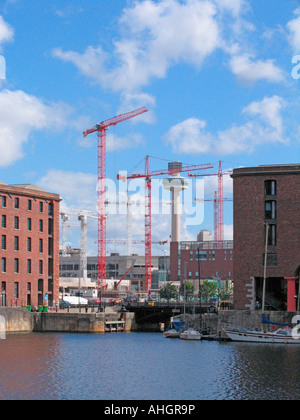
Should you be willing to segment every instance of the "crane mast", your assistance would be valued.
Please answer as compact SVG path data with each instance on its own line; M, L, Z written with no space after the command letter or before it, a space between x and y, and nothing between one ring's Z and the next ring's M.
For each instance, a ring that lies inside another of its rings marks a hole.
M92 128L83 132L83 136L86 138L91 134L97 132L98 136L98 183L97 187L98 195L98 201L97 205L98 215L98 290L106 286L106 207L106 131L110 126L114 126L122 122L142 114L148 111L144 106L134 111L120 115L97 124Z

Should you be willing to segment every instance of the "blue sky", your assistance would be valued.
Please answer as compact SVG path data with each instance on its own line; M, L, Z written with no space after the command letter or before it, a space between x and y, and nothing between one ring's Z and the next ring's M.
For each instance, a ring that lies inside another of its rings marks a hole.
M7 183L32 183L54 192L60 193L67 207L95 209L97 160L96 137L92 136L84 142L82 132L96 123L145 105L150 111L142 117L120 124L109 132L107 162L109 178L114 179L119 170L132 170L147 154L169 160L179 160L188 164L214 163L222 159L224 170L240 166L298 162L300 144L299 140L300 80L292 77L292 58L300 54L300 0L160 0L111 0L43 1L3 0L0 6L0 52L6 59L6 80L0 82L0 179ZM212 203L206 203L204 222L199 226L187 226L183 217L182 239L194 239L197 229L213 229ZM167 239L170 230L169 217L154 216L153 240ZM124 217L112 218L107 229L112 239L126 236ZM226 238L232 238L232 213L230 204L225 204ZM133 221L137 239L143 239L143 218L142 214ZM205 179L205 194L212 198L217 179ZM151 158L152 170L166 168L167 162ZM96 227L91 221L89 249L93 252ZM231 180L225 178L225 197L232 193Z

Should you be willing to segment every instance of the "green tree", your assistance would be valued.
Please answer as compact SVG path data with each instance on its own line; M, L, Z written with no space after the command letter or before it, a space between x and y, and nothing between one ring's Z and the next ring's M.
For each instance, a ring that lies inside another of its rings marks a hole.
M184 290L185 292L185 299L187 300L193 296L194 294L195 288L193 284L193 283L187 281L184 285L184 283L181 284L180 289L180 295L184 297Z
M159 291L160 297L160 298L165 299L167 299L168 303L171 299L176 299L177 295L177 290L176 286L171 283L167 283L166 285L160 288L160 293Z
M221 301L225 301L231 299L233 295L233 288L232 284L230 280L226 280L225 287L225 288L220 290L220 299Z
M218 287L217 286L214 282L206 281L200 286L200 295L201 301L205 302L209 302L209 300L214 299L217 294Z

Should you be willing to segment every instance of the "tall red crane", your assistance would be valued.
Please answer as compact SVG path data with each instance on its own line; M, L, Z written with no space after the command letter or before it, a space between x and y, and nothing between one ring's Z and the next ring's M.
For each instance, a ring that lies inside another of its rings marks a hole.
M222 163L220 160L219 163L218 174L206 174L202 175L196 174L197 175L192 174L188 174L189 177L218 176L218 191L215 192L214 199L214 241L224 241L224 201L233 201L229 199L224 199L223 176L226 175L231 175L232 171L223 172L222 167Z
M195 201L200 202L213 202L214 204L214 241L219 241L220 226L219 207L218 191L215 191L214 194L214 199L195 199ZM228 202L232 202L234 200L231 198L223 198L223 202L228 201Z
M98 133L98 184L97 188L98 194L98 201L97 205L98 215L98 289L105 286L106 278L106 221L107 217L106 212L106 138L106 132L110 126L115 126L119 123L135 117L148 111L144 106L134 111L120 115L97 124L92 128L83 132L85 139L89 135L96 132Z
M184 172L203 170L210 169L214 166L210 164L194 165L185 167L177 168L170 168L162 170L150 171L150 165L149 156L146 156L145 163L145 173L133 174L126 176L118 175L117 178L124 181L131 179L145 178L145 288L146 292L150 293L152 280L151 270L152 250L151 246L152 240L152 230L151 197L151 178L155 176L168 175L170 176Z

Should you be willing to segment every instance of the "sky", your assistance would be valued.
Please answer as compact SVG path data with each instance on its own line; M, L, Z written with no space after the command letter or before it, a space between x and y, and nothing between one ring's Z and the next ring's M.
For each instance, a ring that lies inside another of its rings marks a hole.
M123 122L107 131L107 176L112 186L108 191L109 200L125 200L125 194L114 197L114 190L124 189L116 180L118 171L143 172L145 155L150 155L151 170L167 169L168 161L181 161L185 165L213 164L214 168L205 172L216 173L220 159L224 171L243 166L297 163L300 149L299 97L300 89L300 0L72 0L54 0L50 2L17 0L1 0L0 7L0 81L0 180L9 184L33 184L62 196L62 207L84 209L97 213L97 135L83 139L82 132L109 118L145 106L149 112L128 121ZM196 180L191 180L182 217L182 240L195 240L197 232L203 229L213 230L213 203L209 201L199 205L201 212L194 209ZM131 199L140 203L133 216L133 239L142 240L144 236L143 184L130 182ZM170 214L153 214L152 236L153 242L167 240L170 234ZM126 239L126 215L109 214L107 225L109 240ZM199 198L212 199L217 186L216 176L199 179ZM232 201L225 202L225 239L232 239ZM89 219L89 254L96 253L97 223ZM79 230L75 226L68 231L68 241L74 246L78 246ZM232 198L232 182L229 176L224 176L224 197ZM169 198L154 188L153 203ZM110 243L107 250L124 253L126 247ZM153 245L155 255L162 255L169 247ZM143 253L143 248L137 246L136 252ZM187 212L194 210L195 216L191 217ZM5 64L5 80L3 76L4 59Z

